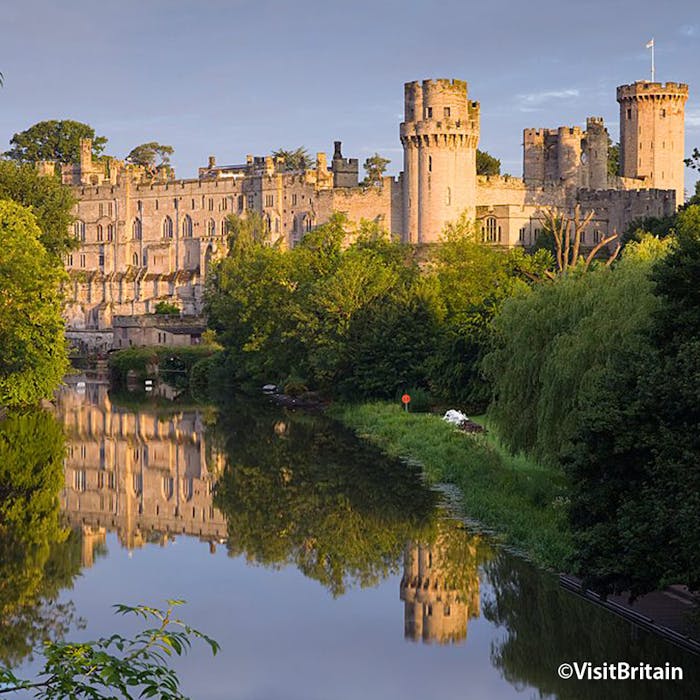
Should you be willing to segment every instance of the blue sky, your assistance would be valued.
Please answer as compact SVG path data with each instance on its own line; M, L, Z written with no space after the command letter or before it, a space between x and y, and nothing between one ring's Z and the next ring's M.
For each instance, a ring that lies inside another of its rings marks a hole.
M650 56L644 45L653 36L656 42L657 79L689 82L691 94L687 107L686 151L700 145L700 15L696 0L529 1L522 2L451 0L354 0L350 2L259 0L123 0L113 2L4 0L0 8L0 68L5 77L0 115L0 147L5 148L13 134L42 119L69 118L87 122L109 139L107 152L123 158L133 146L152 139L174 146L177 176L191 178L212 153L220 163L241 162L247 153L262 155L278 147L306 146L310 152L332 151L332 141L342 139L344 154L363 159L377 151L392 159L389 170L398 173L402 161L397 127L401 118L404 81L435 77L454 77L468 80L470 97L481 102L481 147L503 160L503 171L520 176L522 128L583 124L587 115L603 116L614 139L617 135L616 85L649 78ZM685 180L689 189L695 179L691 173Z

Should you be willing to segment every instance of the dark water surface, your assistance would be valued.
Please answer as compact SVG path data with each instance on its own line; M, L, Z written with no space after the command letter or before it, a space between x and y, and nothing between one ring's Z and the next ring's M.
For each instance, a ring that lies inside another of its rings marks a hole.
M222 651L214 658L201 646L177 664L185 691L197 700L220 698L267 700L461 698L698 698L698 659L559 588L556 578L497 548L447 516L438 494L425 485L415 469L387 458L324 417L292 413L257 402L233 402L219 409L117 401L103 386L88 384L85 389L67 388L59 395L58 422L65 427L68 443L61 494L62 518L73 531L66 541L49 534L21 557L4 553L0 583L0 654L3 660L33 668L27 652L47 628L76 640L138 629L110 612L112 603L164 605L167 598L184 598L183 618L221 643ZM685 671L684 682L584 682L557 678L558 665L573 661L679 664ZM4 436L7 441L45 439L29 423Z

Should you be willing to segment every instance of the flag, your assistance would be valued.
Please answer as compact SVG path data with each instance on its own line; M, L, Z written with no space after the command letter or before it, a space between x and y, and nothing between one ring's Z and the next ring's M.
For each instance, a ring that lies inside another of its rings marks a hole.
M647 49L655 47L654 46L654 39L652 38L646 45L646 47Z

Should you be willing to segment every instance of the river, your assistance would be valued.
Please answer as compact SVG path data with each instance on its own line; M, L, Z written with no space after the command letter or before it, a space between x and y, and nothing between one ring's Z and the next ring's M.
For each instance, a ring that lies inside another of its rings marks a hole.
M184 691L195 699L302 700L518 698L697 698L699 658L560 588L556 577L503 550L452 517L439 491L426 484L416 468L388 458L324 416L292 412L257 401L232 400L221 407L198 407L109 395L106 385L67 386L58 394L56 419L68 437L60 495L60 521L71 533L66 542L52 535L46 548L32 550L32 560L6 566L1 592L0 658L30 673L37 666L29 651L47 629L75 640L138 629L129 619L113 615L114 603L164 605L167 598L187 601L178 614L222 645L216 658L202 645L176 663ZM581 681L557 677L560 663L588 661L681 666L684 681ZM30 458L37 427L23 425L14 444Z

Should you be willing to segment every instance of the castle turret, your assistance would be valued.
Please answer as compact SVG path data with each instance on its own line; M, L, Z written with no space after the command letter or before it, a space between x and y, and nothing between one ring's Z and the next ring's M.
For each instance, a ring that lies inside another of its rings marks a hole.
M608 153L609 136L602 117L588 117L586 123L586 129L582 155L585 162L583 186L592 189L606 189L608 185L608 179L607 175L608 161L607 157Z
M473 220L476 209L476 152L479 136L479 103L468 101L467 83L459 80L438 79L407 83L405 87L405 120L399 128L404 152L404 202L403 229L408 242L436 242L446 223L456 220L464 211Z
M617 100L620 105L620 176L643 180L646 187L676 191L676 205L684 202L684 110L688 95L688 85L672 82L664 83L639 81L632 84L619 86L617 90Z

